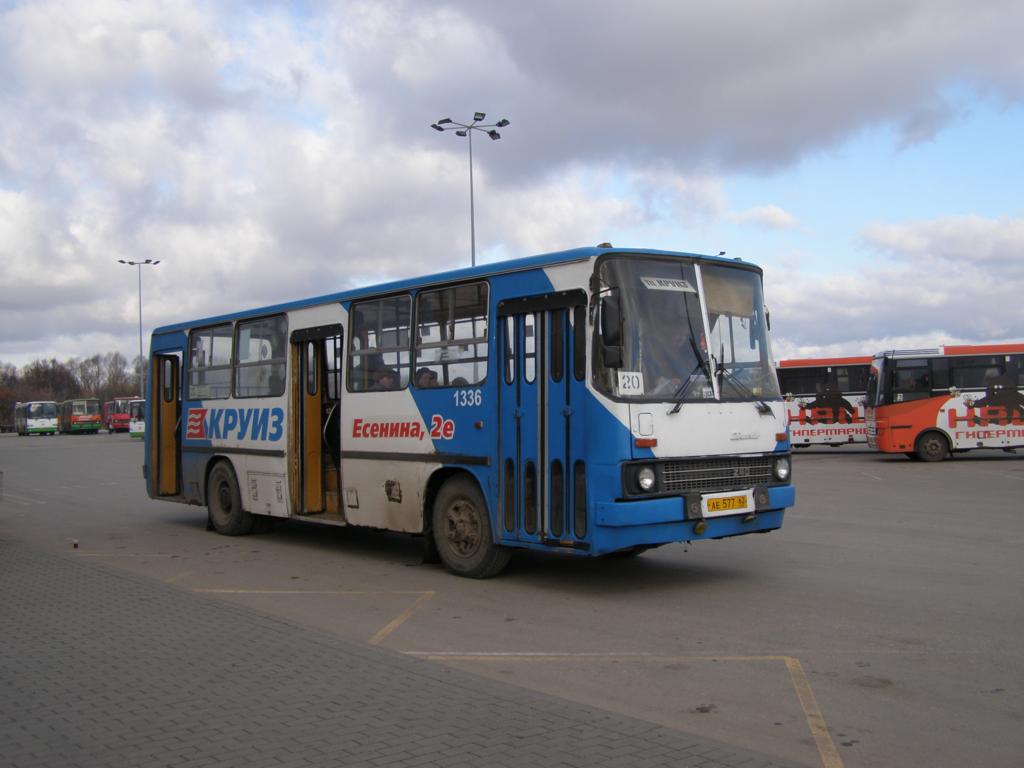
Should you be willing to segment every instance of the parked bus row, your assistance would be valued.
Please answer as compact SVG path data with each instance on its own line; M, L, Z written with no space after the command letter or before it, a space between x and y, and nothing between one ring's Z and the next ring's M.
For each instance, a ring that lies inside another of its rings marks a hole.
M145 430L144 406L146 401L141 398L125 398L107 402L101 407L97 398L77 398L58 403L53 401L37 401L15 404L15 431L22 436L35 435L85 433L97 434L103 427L110 433L124 431L141 438Z
M873 449L928 461L939 461L954 453L980 448L1014 449L1024 447L1024 344L946 346L933 349L888 351L870 357L788 360L779 363L778 376L787 405L793 446L866 444Z
M356 525L420 535L451 572L470 577L498 574L516 548L578 555L633 554L671 542L716 539L775 530L794 501L786 416L771 354L760 267L737 259L597 246L477 267L157 328L152 334L144 476L150 497L207 507L210 527L225 535L247 534L274 518L296 518L334 525Z

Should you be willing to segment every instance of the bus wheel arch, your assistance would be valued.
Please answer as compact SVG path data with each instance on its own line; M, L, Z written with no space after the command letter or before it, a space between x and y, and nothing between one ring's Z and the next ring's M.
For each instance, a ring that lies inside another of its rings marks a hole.
M251 532L255 521L252 514L243 509L241 494L235 471L230 461L225 458L218 458L213 460L209 466L206 482L206 498L208 510L208 527L223 535L234 536L245 535Z
M915 453L922 461L931 462L942 461L950 455L951 445L947 435L937 430L930 430L920 434L915 442Z
M442 482L433 495L430 533L440 557L446 568L454 574L474 578L488 578L496 575L504 569L511 556L510 551L496 543L485 497L476 479L468 473L457 471L442 478Z

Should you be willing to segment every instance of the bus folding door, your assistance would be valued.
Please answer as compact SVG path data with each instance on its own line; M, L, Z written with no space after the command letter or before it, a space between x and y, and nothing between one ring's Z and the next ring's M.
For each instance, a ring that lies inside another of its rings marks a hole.
M157 496L174 496L180 493L179 477L180 473L180 358L176 355L156 354L153 358L151 377L151 413L153 423L151 441L151 463L154 487Z
M503 538L562 546L586 548L583 538L587 537L585 487L579 480L585 471L584 461L585 332L585 296L582 291L573 291L505 301L499 305L502 346L502 368L499 388L501 508L499 519Z
M297 380L293 380L293 390L299 394L292 403L297 404L300 465L299 483L301 490L299 502L301 514L324 514L331 516L340 514L339 494L340 480L340 365L342 338L341 325L295 330L291 337L294 351L293 370L298 372Z

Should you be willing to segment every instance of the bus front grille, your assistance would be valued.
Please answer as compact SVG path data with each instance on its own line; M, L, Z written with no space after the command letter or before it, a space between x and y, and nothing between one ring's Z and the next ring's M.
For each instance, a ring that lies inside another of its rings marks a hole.
M703 493L732 490L766 484L773 482L771 463L772 456L753 456L749 457L725 457L665 462L663 466L663 490L669 492L687 492L694 491Z

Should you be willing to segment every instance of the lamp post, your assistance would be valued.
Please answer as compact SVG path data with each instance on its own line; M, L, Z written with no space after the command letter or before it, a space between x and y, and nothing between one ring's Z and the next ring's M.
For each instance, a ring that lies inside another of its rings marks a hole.
M160 260L147 259L144 261L135 261L118 259L118 263L137 267L138 271L139 318L139 397L145 397L145 390L144 386L145 378L145 368L143 354L142 315L142 294L141 267L146 265L155 266L159 264Z
M508 120L504 118L493 124L481 124L486 116L484 112L475 112L473 121L468 124L458 123L449 118L443 118L430 126L437 131L455 130L457 136L468 138L469 150L471 229L471 264L475 267L475 219L473 181L473 168L472 137L473 131L479 131L488 135L490 139L497 140L501 138L500 134L495 128L504 128L510 124Z

